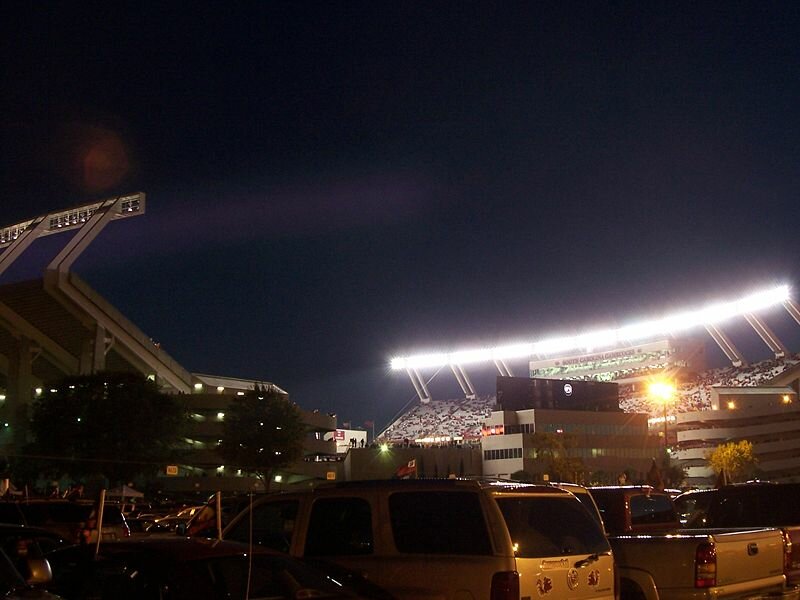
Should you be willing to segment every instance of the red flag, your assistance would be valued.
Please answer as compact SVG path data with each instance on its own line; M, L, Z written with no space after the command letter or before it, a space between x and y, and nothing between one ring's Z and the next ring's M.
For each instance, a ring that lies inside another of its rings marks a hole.
M364 422L364 426L367 427L373 427L374 425L374 421L370 420L368 420Z
M410 459L407 464L402 465L396 470L395 474L395 478L402 479L408 479L416 475L416 463L415 459Z

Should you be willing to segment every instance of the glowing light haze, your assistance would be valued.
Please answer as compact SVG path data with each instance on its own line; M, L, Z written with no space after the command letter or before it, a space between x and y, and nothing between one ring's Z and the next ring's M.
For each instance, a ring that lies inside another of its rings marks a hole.
M433 368L451 365L461 365L528 357L536 355L552 355L576 350L587 351L612 347L621 344L641 342L651 338L683 332L701 326L720 323L728 319L779 305L789 299L790 290L788 285L782 285L770 289L762 290L732 301L714 303L699 309L681 312L659 319L636 323L617 329L608 329L588 332L575 336L551 338L535 342L503 345L497 347L425 354L392 358L391 363L392 370Z

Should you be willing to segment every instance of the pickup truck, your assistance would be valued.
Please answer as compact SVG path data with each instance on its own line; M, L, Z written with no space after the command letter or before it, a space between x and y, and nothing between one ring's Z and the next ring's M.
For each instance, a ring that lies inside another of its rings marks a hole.
M776 527L781 529L786 543L790 550L785 568L788 583L792 585L800 585L800 505L800 484L790 483L748 482L749 483L728 485L720 489L702 490L687 492L675 498L675 504L682 522L688 527Z
M614 486L589 489L600 511L613 552L620 584L621 600L653 600L752 599L764 596L789 597L784 570L786 549L780 530L764 528L740 529L682 529L671 497L648 486Z

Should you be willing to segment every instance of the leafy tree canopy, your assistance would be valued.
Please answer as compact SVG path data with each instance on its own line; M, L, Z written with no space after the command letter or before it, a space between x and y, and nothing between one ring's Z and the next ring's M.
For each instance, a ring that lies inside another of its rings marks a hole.
M128 482L138 475L154 473L174 457L174 449L184 430L189 415L175 396L161 393L154 383L140 374L107 372L84 376L71 376L48 385L32 407L31 432L34 439L27 452L49 457L50 472L78 479L91 475L101 474L108 478L112 485Z
M680 488L686 478L686 471L676 462L671 461L669 457L665 457L662 464L661 473L665 487L670 488Z
M575 437L568 434L558 434L546 432L531 433L532 457L542 461L552 481L579 482L585 470L585 466L579 457L570 456L570 449L574 448L576 444Z
M707 457L710 465L715 472L721 475L725 483L731 483L737 481L745 475L751 472L755 467L757 460L753 453L753 444L745 439L738 442L730 442L717 446Z
M257 475L263 480L268 490L273 470L285 468L302 457L304 440L307 429L297 406L290 401L288 397L273 386L265 387L258 387L242 396L236 398L226 411L223 438L219 451L226 463Z

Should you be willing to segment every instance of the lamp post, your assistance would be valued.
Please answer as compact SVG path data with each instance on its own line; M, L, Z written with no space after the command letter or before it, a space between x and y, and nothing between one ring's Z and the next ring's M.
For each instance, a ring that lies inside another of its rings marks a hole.
M675 392L675 388L672 384L665 382L652 382L649 387L649 393L655 402L662 404L663 408L664 424L664 446L666 452L668 447L667 440L667 409L668 405L673 399Z

